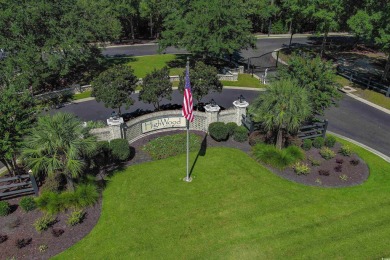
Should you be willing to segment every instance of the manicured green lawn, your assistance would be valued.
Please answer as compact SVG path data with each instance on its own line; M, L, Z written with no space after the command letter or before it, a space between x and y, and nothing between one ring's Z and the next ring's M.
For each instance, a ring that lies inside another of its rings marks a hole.
M384 94L376 92L376 91L368 89L363 89L354 87L357 89L357 92L352 92L352 94L356 95L373 103L388 109L390 109L390 97L386 97Z
M263 88L267 87L265 85L261 84L259 80L257 78L253 77L249 74L239 74L238 79L238 81L221 81L224 86L229 86L246 87Z
M134 73L138 78L142 78L146 76L146 74L150 72L154 69L160 69L167 65L170 69L170 75L181 75L185 67L185 63L186 55L164 54L159 55L141 56L128 57L116 58L108 58L107 61L109 65L116 64L123 64L130 65L134 69Z
M377 259L390 256L388 237L390 233L390 165L378 157L351 144L350 145L369 165L371 174L367 182L359 186L347 188L324 188L310 187L294 183L281 178L270 172L241 151L227 148L209 148L204 157L199 157L194 168L192 184L181 181L185 174L185 155L130 167L112 177L103 195L103 207L102 214L97 225L89 235L68 250L58 256L57 259L154 259L158 258L181 259L369 259ZM191 162L196 156L192 152Z
M84 91L84 92L76 94L73 95L73 99L76 100L87 98L92 96L91 95L92 91Z

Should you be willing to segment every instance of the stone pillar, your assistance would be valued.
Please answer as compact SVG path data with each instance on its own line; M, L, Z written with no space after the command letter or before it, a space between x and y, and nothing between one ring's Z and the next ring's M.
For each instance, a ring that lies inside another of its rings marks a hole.
M220 110L220 107L217 105L213 106L209 105L207 105L203 108L205 109L206 117L206 129L208 132L208 128L210 124L214 122L218 122L218 114Z
M248 107L249 103L245 101L243 101L237 100L233 102L233 104L235 108L236 114L236 118L235 123L236 121L237 125L241 126L242 124L241 120L243 115L246 115L246 108Z
M122 125L124 122L123 118L121 117L116 118L110 117L111 118L107 119L107 123L109 127L111 133L111 137L110 140L121 138L124 138L124 136L122 132Z

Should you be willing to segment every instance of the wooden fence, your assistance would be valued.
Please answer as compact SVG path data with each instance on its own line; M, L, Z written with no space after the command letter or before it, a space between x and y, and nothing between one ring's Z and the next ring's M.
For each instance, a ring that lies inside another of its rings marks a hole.
M307 139L312 139L317 137L321 137L325 138L326 133L328 124L328 120L321 120L321 121L309 123L304 124L299 130L298 133L298 137L302 139L302 140ZM256 123L251 120L249 116L247 116L243 115L241 121L243 126L245 126L249 131L251 133L256 130L257 130L261 129L261 125L260 123Z
M38 194L38 187L35 178L31 175L28 174L24 175L20 175L13 177L0 178L0 198L2 198L19 195L25 195L33 193L37 196Z
M374 79L361 76L358 72L348 69L345 68L341 66L337 66L337 74L344 77L345 78L352 82L356 83L365 87L369 89L372 89L378 92L386 95L386 97L390 97L390 86L387 86L383 84L376 82Z

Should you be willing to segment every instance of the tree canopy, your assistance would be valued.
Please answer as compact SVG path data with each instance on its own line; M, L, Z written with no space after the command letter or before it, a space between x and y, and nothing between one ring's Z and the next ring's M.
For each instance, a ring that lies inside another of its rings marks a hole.
M35 114L34 101L30 93L26 91L22 92L16 91L14 87L10 87L0 90L0 160L7 168L9 173L14 175L17 171L18 168L16 160L22 146L23 138L28 132L35 120Z
M143 80L142 88L139 94L139 99L147 103L151 103L156 110L160 110L160 103L164 97L165 98L171 101L172 87L172 83L170 82L169 71L170 70L166 67L159 70L155 70L148 74L146 76Z
M0 61L0 72L3 85L13 83L18 86L32 87L34 91L56 88L60 86L66 86L81 79L99 63L99 52L96 43L116 39L120 31L120 24L113 14L108 1L104 0L28 0L24 1L3 0L1 4L2 10L0 14L0 47L6 51L8 57Z
M192 94L195 100L199 103L203 97L211 91L217 92L221 92L223 87L222 83L219 80L217 76L217 70L215 67L207 65L200 61L196 63L193 69L190 68L189 74L191 85ZM185 79L185 71L180 78L179 89L182 93L184 91Z
M286 80L277 81L271 84L265 93L259 95L259 97L249 106L249 113L255 122L261 122L264 128L268 131L277 132L276 144L277 148L282 149L283 131L294 133L298 131L301 125L312 113L308 90L298 86L297 83L289 79L284 79Z
M127 110L135 101L131 98L131 95L135 90L138 80L134 74L133 70L130 66L122 65L116 65L101 73L92 83L93 92L92 92L95 97L97 102L103 102L106 107L114 109L118 109L118 114L121 114L121 106L125 105Z
M198 0L196 1L191 1L187 4L177 5L166 15L164 22L164 26L159 43L163 49L169 46L182 47L194 54L209 55L214 55L220 57L231 54L241 49L254 45L254 38L250 31L252 26L247 18L248 14L242 0L236 1L208 0Z

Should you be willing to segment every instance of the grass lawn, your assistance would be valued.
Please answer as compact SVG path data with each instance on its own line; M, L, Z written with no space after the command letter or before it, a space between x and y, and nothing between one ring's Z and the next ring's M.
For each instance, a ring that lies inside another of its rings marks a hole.
M84 91L84 92L76 94L73 95L73 100L78 100L86 98L91 97L91 95L92 91Z
M241 151L228 148L209 148L204 157L199 157L194 169L192 184L181 181L185 174L185 155L133 166L115 174L110 180L103 194L103 210L97 226L85 238L55 258L60 259L154 259L158 258L181 259L319 259L377 259L390 256L390 249L387 238L390 231L390 205L389 201L390 165L378 157L350 143L352 148L369 164L371 175L363 185L346 188L326 188L310 187L294 183L281 178L270 172ZM194 160L195 154L191 153L191 159Z
M150 72L154 69L160 69L164 67L164 66L168 66L170 70L170 75L181 75L184 70L187 55L163 54L158 55L141 56L114 58L107 58L108 66L115 64L123 64L130 65L134 69L134 73L138 78L142 78L146 76L146 74Z
M352 92L352 94L356 95L371 102L387 109L390 109L390 97L386 97L384 94L371 90L367 89L363 89L355 87L355 88L357 91L356 92Z
M239 74L238 79L238 81L221 81L224 86L229 86L246 87L261 88L265 88L266 86L260 83L260 82L257 78L253 77L249 74Z

